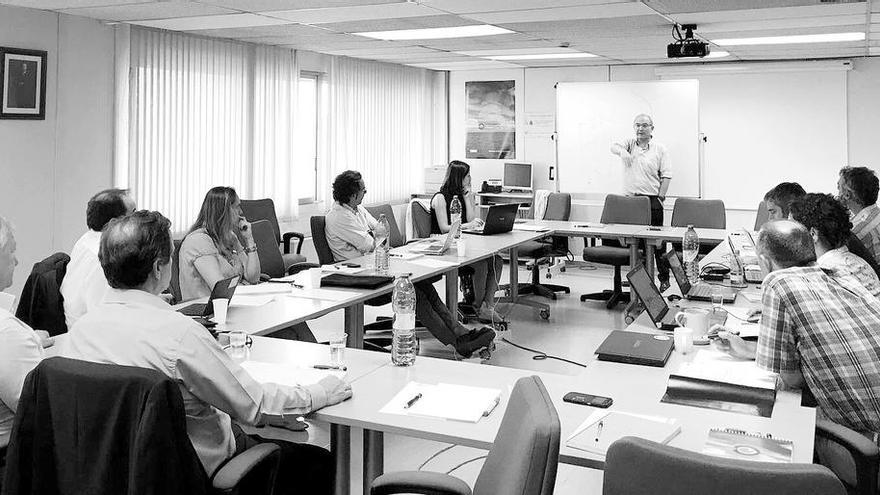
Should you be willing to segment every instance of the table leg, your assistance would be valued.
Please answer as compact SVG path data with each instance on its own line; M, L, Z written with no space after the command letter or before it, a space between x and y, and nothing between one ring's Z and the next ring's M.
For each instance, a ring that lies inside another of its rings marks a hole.
M638 243L638 239L632 238L627 240L628 245L629 243L630 257L630 265L631 269L637 266L639 262Z
M384 440L382 431L364 430L363 461L363 489L364 495L369 495L372 481L383 473L384 467Z
M350 464L351 458L350 435L350 427L331 423L330 434L331 432L331 450L333 454L335 463L334 495L350 495Z
M458 315L458 290L459 270L456 266L445 273L446 295L446 304L452 315Z
M650 239L645 242L646 246L645 259L645 264L646 270L650 278L653 280L654 275L655 271L655 248L654 241Z
M509 273L510 295L510 299L512 302L516 302L518 295L518 246L514 246L509 249L509 263L510 269Z
M357 348L363 348L364 340L364 303L359 303L344 308L344 324L345 330L348 336L348 347Z

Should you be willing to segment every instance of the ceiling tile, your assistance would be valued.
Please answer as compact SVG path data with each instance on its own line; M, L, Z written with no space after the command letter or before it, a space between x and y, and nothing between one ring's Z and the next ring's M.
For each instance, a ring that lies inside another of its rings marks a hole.
M622 17L642 15L653 15L654 13L649 7L642 3L619 3L615 4L594 5L570 7L550 8L484 13L464 14L462 17L490 24L504 24L526 22L557 21L561 20Z
M519 65L501 62L482 60L475 60L473 61L451 62L436 62L418 63L406 64L411 66L435 70L472 70L495 69L523 68Z
M129 4L144 3L145 0L0 0L0 4L40 9L53 10L60 9L84 7L107 6Z
M832 16L787 18L783 19L769 19L732 22L703 23L698 25L697 33L703 35L708 33L746 31L762 31L773 32L784 29L803 28L815 28L860 25L865 25L865 14L863 14Z
M338 34L327 30L315 27L288 23L272 26L259 26L235 28L213 29L192 31L204 36L213 36L227 38L243 39L247 38L297 36L302 37L319 37L330 36Z
M124 21L162 19L228 14L236 14L233 10L215 6L186 1L176 1L174 2L157 2L123 5L61 9L62 13L112 21Z
M539 7L547 8L577 6L622 3L633 3L635 0L543 0L539 2L532 0L482 0L478 1L470 0L421 0L422 4L456 14L471 13L487 13L512 10L527 10Z
M362 5L377 5L395 3L402 3L406 0L198 0L203 3L245 11L254 12L308 9L361 6Z
M534 55L560 53L575 53L578 51L567 48L559 47L549 44L545 47L531 48L503 49L473 50L468 50L456 52L462 55L477 57L514 55Z
M866 10L864 3L841 3L837 4L825 3L826 4L793 7L775 8L764 8L745 10L729 10L674 14L669 14L673 19L680 23L737 22L751 20L778 19L792 19L804 17L819 17L839 15L853 15L864 14Z
M189 17L170 19L139 21L130 21L133 24L156 28L181 31L195 31L215 29L235 28L276 25L289 23L288 21L272 18L250 13Z
M278 11L269 11L262 14L304 24L322 24L354 21L381 20L392 18L400 18L430 16L438 15L438 11L415 3L406 3L402 4L392 4L348 7Z
M705 12L728 10L762 9L769 8L791 7L815 5L819 0L739 0L735 1L725 0L655 0L651 3L659 10L668 13Z
M326 50L325 53L355 57L362 56L371 57L375 55L393 55L434 53L436 51L423 47L413 46L410 47L387 49L366 48L354 49L334 49Z

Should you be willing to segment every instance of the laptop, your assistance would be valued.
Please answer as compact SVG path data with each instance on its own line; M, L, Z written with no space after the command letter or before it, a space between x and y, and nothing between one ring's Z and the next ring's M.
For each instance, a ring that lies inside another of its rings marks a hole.
M604 361L609 361L648 366L663 367L669 359L673 346L673 340L668 336L638 332L620 331L612 331L610 335L606 338L596 351L598 359Z
M731 232L727 238L729 246L731 262L738 263L742 271L745 281L749 283L762 283L766 275L763 271L758 263L754 239L750 231L744 230L741 232Z
M739 290L717 284L712 284L701 282L692 285L688 279L677 253L674 251L670 251L664 255L669 264L673 275L677 282L683 296L689 300L704 301L711 301L712 294L722 294L724 303L733 303Z
M463 229L462 232L470 234L481 235L493 235L512 231L519 205L517 202L508 204L490 205L483 227L480 229Z
M420 242L408 248L408 252L428 255L435 255L437 256L445 254L450 248L454 239L452 233L458 230L460 226L460 221L456 221L451 225L449 233L447 233L443 242L440 242L438 238L433 239Z
M669 306L652 279L648 274L643 264L639 264L626 275L630 284L630 288L642 302L649 316L658 328L662 330L672 331L679 326L674 320L675 312L670 310Z
M207 303L194 303L179 309L177 311L187 316L194 317L200 317L205 318L213 316L213 299L231 299L237 286L241 278L240 274L232 277L218 281L215 285L211 293Z

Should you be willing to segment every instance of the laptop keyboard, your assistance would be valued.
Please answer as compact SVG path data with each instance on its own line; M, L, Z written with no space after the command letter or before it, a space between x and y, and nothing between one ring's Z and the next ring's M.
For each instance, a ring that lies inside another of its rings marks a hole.
M704 297L711 297L714 290L713 286L701 284L692 286L689 292L689 296Z

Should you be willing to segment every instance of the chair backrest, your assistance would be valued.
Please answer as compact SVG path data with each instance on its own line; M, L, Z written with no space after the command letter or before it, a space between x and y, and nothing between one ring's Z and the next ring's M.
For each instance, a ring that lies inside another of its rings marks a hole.
M184 239L173 239L174 251L172 254L172 275L170 284L170 288L174 304L182 302L182 296L179 277L180 273L180 250L183 240Z
M374 206L366 207L370 214L378 220L381 214L384 214L389 223L390 229L390 246L392 248L401 246L405 244L404 235L401 233L394 214L392 206L389 204L383 204Z
M51 336L67 333L67 329L63 305L63 297L60 290L70 257L62 252L58 252L35 264L22 290L15 316L33 328L48 331Z
M284 261L275 238L270 222L266 220L259 220L251 223L252 234L256 245L258 257L260 262L260 272L274 278L285 276L285 270Z
M262 220L267 220L271 225L276 244L281 244L281 239L280 226L278 220L275 207L274 202L271 198L263 198L265 199L247 200L242 199L240 202L242 210L246 219L251 222Z
M678 198L675 202L672 216L671 225L677 227L691 225L700 228L726 229L726 212L724 204L722 200L712 200L689 198Z
M129 493L207 493L209 481L187 433L183 400L177 383L156 370L82 361L58 357L44 359L29 375L22 389L8 452L4 493L48 493L89 493L94 495Z
M474 485L473 495L552 495L555 484L560 442L560 421L551 399L540 378L536 376L522 377L515 384L493 445Z
M425 238L430 236L431 232L431 213L423 204L417 201L413 201L411 209L413 232L414 238Z
M841 483L831 471L823 466L811 464L767 463L721 458L681 449L634 437L624 437L611 445L607 453L604 477L603 495L644 495L662 493L666 495L681 495L699 493L711 493L715 495L737 495L741 494L760 495L845 495L846 491Z
M332 251L326 238L326 217L322 215L320 216L314 216L310 217L310 227L313 243L318 256L319 262L322 265L333 264L335 261Z
M601 219L601 223L613 224L649 225L651 218L650 201L648 197L640 196L626 196L610 194L606 196Z
M553 220L568 221L570 216L572 200L571 202L571 195L567 193L551 193L548 197L544 216L543 220Z
M761 201L758 206L754 228L755 231L757 231L767 222L769 218L769 214L766 203L763 201Z

